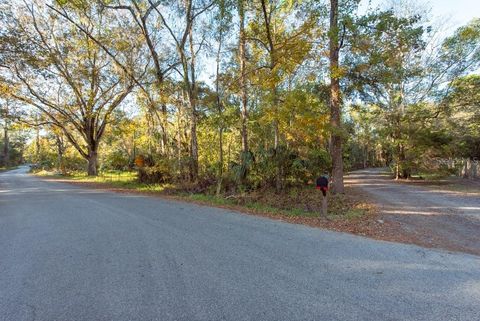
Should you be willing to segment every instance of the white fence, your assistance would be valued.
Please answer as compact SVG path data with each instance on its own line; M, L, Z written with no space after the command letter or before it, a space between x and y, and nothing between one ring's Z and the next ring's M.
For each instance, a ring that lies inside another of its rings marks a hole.
M459 176L461 177L468 178L480 178L480 163L478 160L464 159L463 160L459 160L461 163L459 172Z
M480 179L480 161L477 159L436 159L432 162L430 162L431 169L448 168L451 174L455 173L455 175L460 177L474 179Z

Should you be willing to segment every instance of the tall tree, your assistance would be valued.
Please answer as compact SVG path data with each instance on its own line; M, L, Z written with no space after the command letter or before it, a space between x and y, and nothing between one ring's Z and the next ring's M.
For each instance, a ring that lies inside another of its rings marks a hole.
M381 107L382 114L377 117L377 125L383 127L383 132L391 141L393 145L391 150L394 161L396 178L409 178L419 156L418 142L417 138L421 135L428 136L422 123L427 122L443 113L441 103L435 111L431 107L431 102L440 101L449 91L454 79L477 68L479 61L480 44L478 40L479 30L478 25L473 22L457 30L454 36L445 38L440 44L435 42L434 33L422 19L423 15L419 13L403 15L391 10L373 12L358 18L352 31L350 50L346 55L345 64L349 67L346 77L348 91L357 91L361 100Z
M168 52L162 42L163 41L162 28L158 28L158 24L155 18L155 13L162 4L162 1L157 1L145 0L139 1L125 0L105 1L100 1L101 6L105 8L128 12L133 22L132 28L138 28L144 41L153 65L153 70L154 80L152 85L145 84L140 86L147 101L148 111L158 118L161 129L161 144L162 154L168 158L170 156L168 135L169 129L168 115L166 103L161 101L160 97L165 94L165 82L168 75L178 64L172 53ZM147 78L146 83L150 82Z
M252 78L257 82L257 86L264 94L265 119L272 123L270 127L273 135L273 149L276 156L276 188L279 192L283 187L282 158L285 156L283 152L286 142L284 135L281 131L280 117L282 106L282 91L287 85L289 77L297 71L305 61L312 46L310 41L313 31L316 26L316 21L313 15L304 15L304 20L288 25L286 21L301 13L294 7L284 1L269 1L261 0L253 3L253 17L248 29L247 38L251 43L252 51Z
M134 82L117 67L114 62L87 37L73 29L66 29L60 24L58 15L46 14L44 6L34 3L17 8L17 14L24 14L21 19L15 17L11 25L11 34L19 35L23 42L17 45L15 55L8 67L15 82L12 92L12 97L36 108L47 117L52 124L62 129L67 139L88 162L88 175L97 175L98 167L98 152L100 143L113 111L121 104L134 87ZM94 6L81 8L81 10L70 8L82 23L83 27L100 37L105 37L109 34L121 34L122 30L106 29L103 22L108 18ZM124 52L125 61L132 62L135 58L135 50L127 45ZM123 54L118 50L118 56Z
M332 181L333 179L332 190L333 193L344 193L344 186L343 177L344 173L343 164L342 143L341 106L340 74L339 61L339 54L342 44L338 21L339 11L339 0L330 0L330 13L329 36L329 51L330 73L330 124L332 132L331 137L330 151L332 160Z
M153 7L161 19L162 25L165 27L173 42L181 68L175 68L181 79L186 103L188 105L190 129L190 179L195 182L198 178L198 173L199 169L198 158L199 153L198 148L197 130L198 114L198 88L196 67L197 59L197 55L203 44L203 40L199 43L194 43L195 35L195 24L201 15L214 6L215 1L207 2L199 0L184 0L176 11L178 15L175 19L183 22L174 28L171 21L168 21L164 13L156 7ZM152 4L151 0L148 1Z
M10 117L9 102L8 98L5 102L3 107L0 107L0 111L2 112L2 117L4 121L3 128L3 146L2 165L6 166L7 168L10 164L10 144L9 137Z
M247 79L246 62L247 64L246 48L245 19L245 10L246 5L244 0L238 0L237 9L238 7L239 25L239 37L238 54L238 58L240 69L240 85L241 107L241 129L242 149L243 155L242 160L245 161L246 159L245 155L249 152L248 135L248 130L247 126L248 122L248 102ZM244 163L243 166L247 166Z

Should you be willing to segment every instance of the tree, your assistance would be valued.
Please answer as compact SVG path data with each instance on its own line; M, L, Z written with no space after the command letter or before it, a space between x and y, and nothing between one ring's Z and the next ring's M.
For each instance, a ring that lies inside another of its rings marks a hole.
M7 168L10 164L10 142L9 138L10 116L10 109L9 107L10 101L7 99L4 104L3 108L0 109L2 112L1 119L2 117L4 121L3 128L3 146L2 165L6 166Z
M457 157L476 159L480 159L480 75L469 75L455 80L450 86L451 90L441 103L446 111L447 129L455 138L454 142Z
M332 179L333 183L332 188L332 193L344 193L343 172L342 136L341 135L341 103L340 80L339 55L341 45L342 47L338 22L339 6L338 0L330 0L330 16L329 39L330 82L330 124L332 129L330 150L332 161Z
M185 99L189 109L190 135L190 179L195 182L198 178L198 172L199 168L198 161L198 148L197 131L198 113L197 109L198 99L198 88L196 70L196 57L203 44L203 40L198 46L194 41L194 32L195 24L200 16L214 5L215 1L207 3L203 1L185 0L176 12L180 15L175 18L183 22L182 27L176 26L178 29L174 30L171 24L156 6L155 9L159 16L163 25L167 30L174 44L181 69L175 68L182 80ZM180 29L179 33L175 32Z
M161 144L162 154L168 158L170 156L168 130L169 132L169 126L167 108L166 104L163 102L158 103L160 97L164 94L166 77L178 64L178 60L170 58L175 56L171 51L165 52L166 46L162 44L164 35L161 34L162 28L158 28L158 24L154 18L155 12L161 13L158 8L162 5L161 1L152 2L151 0L135 1L128 1L117 0L113 1L100 1L100 5L104 8L128 12L133 22L132 28L138 28L145 44L152 62L153 62L154 76L153 86L146 84L140 85L143 94L147 99L147 103L148 111L155 115L158 119L160 124L162 137Z
M281 95L282 87L286 85L288 78L298 70L310 52L312 46L310 40L316 27L316 16L307 14L301 22L288 25L285 21L295 14L300 14L293 6L283 1L268 1L260 0L252 4L254 16L247 32L247 38L252 44L252 64L255 71L252 75L253 80L264 94L263 101L265 109L265 119L270 121L273 134L273 141L272 148L277 156L276 191L283 190L283 176L281 162L282 149L284 149L286 142L281 132L280 116L282 105L282 99Z
M419 63L425 44L422 38L425 28L419 24L420 16L399 17L391 10L373 12L357 19L352 30L353 37L351 41L352 49L346 58L346 65L350 67L347 77L351 84L351 88L359 93L363 100L382 107L384 111L388 113L389 129L389 135L395 143L394 155L396 166L396 177L409 176L408 169L402 165L406 160L406 148L405 143L407 130L405 120L407 104L408 85L422 72Z
M450 90L449 84L456 78L477 68L479 52L478 24L472 23L457 30L454 36L446 38L439 44L435 43L434 33L430 27L423 22L423 15L418 13L411 15L403 16L391 10L370 13L358 19L352 33L351 50L346 56L345 65L349 67L346 77L348 81L347 91L358 93L358 97L363 101L380 107L383 112L377 119L386 123L376 122L382 128L383 135L391 139L393 145L391 150L394 160L396 178L409 178L419 159L428 148L418 148L435 142L434 140L418 141L419 136L434 138L425 125L443 114L442 105L438 103Z
M20 35L21 42L15 45L15 51L8 67L15 84L11 87L13 98L36 108L46 116L51 124L61 128L66 138L88 162L88 175L97 175L99 145L110 119L111 114L124 100L134 87L134 83L129 75L125 74L110 58L95 45L91 39L71 28L65 29L60 23L58 15L45 13L46 8L35 3L22 7L25 17L21 19L15 17L11 25L10 34ZM84 28L89 30L100 38L106 39L124 32L117 28L106 29L103 22L109 18L92 5L78 10L71 8L72 14L77 15ZM126 42L116 43L117 54L124 57L127 63L135 60L135 50ZM22 8L17 8L19 13Z
M237 6L239 19L239 35L238 54L238 58L240 70L240 85L241 107L241 131L242 153L244 154L242 158L243 163L242 165L246 168L246 156L249 152L248 135L248 130L247 126L248 122L248 100L247 77L247 72L246 67L247 61L246 44L245 21L245 9L246 5L244 0L237 0L238 2Z

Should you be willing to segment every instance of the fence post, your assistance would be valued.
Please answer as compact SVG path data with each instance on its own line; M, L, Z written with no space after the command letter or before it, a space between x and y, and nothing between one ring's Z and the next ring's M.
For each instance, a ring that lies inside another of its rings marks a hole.
M468 158L466 163L467 165L467 178L472 178L473 174L472 176L472 162L470 158Z

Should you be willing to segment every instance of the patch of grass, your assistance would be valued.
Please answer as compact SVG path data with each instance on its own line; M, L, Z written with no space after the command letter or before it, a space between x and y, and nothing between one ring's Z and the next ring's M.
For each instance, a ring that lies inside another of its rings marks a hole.
M228 205L232 205L247 209L257 213L264 213L274 216L283 216L295 218L312 218L321 216L322 201L322 197L318 191L310 187L295 187L278 194L271 190L267 189L234 195L227 197L203 194L188 194L190 199L210 204L223 206ZM328 218L338 220L358 220L368 214L370 209L366 203L360 199L358 195L353 194L351 190L347 189L347 194L331 195L328 196Z
M160 193L167 192L167 191L175 189L175 186L171 184L153 184L135 183L137 184L136 189L140 191L147 192L155 192Z
M465 179L458 178L454 179L451 179L444 182L445 183L440 185L434 184L425 184L425 186L434 190L467 194L476 195L480 194L480 181L476 180L471 180Z
M86 183L104 184L107 186L119 187L123 188L136 189L144 186L136 181L136 172L125 172L115 171L103 172L96 176L89 176L83 172L71 172L67 175L63 175L59 173L45 170L40 171L33 173L38 176L54 178L59 178L72 181Z
M277 208L271 206L266 204L263 204L259 202L250 202L245 205L245 207L253 210L259 212L263 212L274 215L283 214L287 212L287 211Z
M348 219L350 220L352 219L356 219L361 218L364 214L365 216L365 210L360 208L354 208L347 210L347 211L344 216Z
M0 172L2 172L15 169L19 167L17 166L10 166L6 167L4 166L0 166Z
M421 173L415 174L406 180L416 181L414 180L427 181L441 181L451 176L449 173L430 173L425 172Z
M189 199L194 201L198 201L204 203L218 205L224 206L229 205L238 205L238 204L230 199L222 197L218 197L214 195L202 194L183 194L183 196L185 196Z
M136 180L137 176L135 172L109 171L107 172L102 172L97 176L88 176L84 173L80 172L75 172L68 175L69 178L73 180L78 180L88 182L97 182L101 183L104 182L106 183L111 182L115 182L128 183Z
M281 215L289 217L315 217L319 214L315 212L309 212L304 210L300 208L295 208L295 207L288 209L283 209L269 205L258 202L249 202L244 205L247 209L251 209L257 212L262 212L267 213L273 215Z

